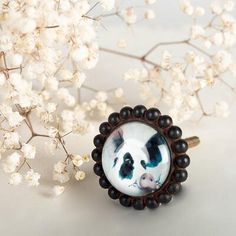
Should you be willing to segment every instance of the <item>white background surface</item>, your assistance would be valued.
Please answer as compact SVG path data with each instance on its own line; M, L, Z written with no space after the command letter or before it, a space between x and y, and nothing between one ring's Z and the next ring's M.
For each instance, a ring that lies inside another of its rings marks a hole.
M168 206L162 206L154 211L146 210L138 212L132 209L121 207L118 202L110 200L106 191L99 187L98 179L92 172L93 161L85 167L88 176L85 180L79 183L75 181L68 185L64 194L57 198L52 196L51 191L53 184L51 180L52 165L61 158L60 154L54 158L48 157L44 150L44 140L38 139L33 141L41 147L38 156L37 170L42 173L41 187L33 189L25 186L13 187L8 185L6 175L0 172L0 236L26 236L30 235L39 236L110 235L166 235L170 236L174 235L219 236L223 235L232 236L236 235L236 207L235 203L236 191L236 148L235 141L236 126L235 122L236 114L235 97L227 89L223 91L217 90L218 95L230 101L232 112L229 118L223 119L205 118L198 124L185 123L181 126L185 136L198 135L201 139L201 146L189 151L191 158L191 164L189 168L189 177L182 192ZM140 54L145 51L156 42L172 38L182 39L187 22L184 17L179 18L177 4L170 0L166 1L160 0L156 7L157 20L147 25L141 23L134 29L130 30L119 27L115 20L111 25L106 23L107 31L102 30L100 40L102 46L106 45L111 48L115 47L119 35L126 37L131 47L128 52ZM112 57L103 53L97 68L89 74L88 84L95 85L100 88L124 84L120 77L127 67L139 65L132 61L127 61L123 58ZM96 130L76 141L72 136L66 139L69 149L73 152L89 152L93 149L92 140L97 130L98 123L95 123ZM133 104L141 102L134 94L132 98ZM194 3L206 5L209 1L201 0Z

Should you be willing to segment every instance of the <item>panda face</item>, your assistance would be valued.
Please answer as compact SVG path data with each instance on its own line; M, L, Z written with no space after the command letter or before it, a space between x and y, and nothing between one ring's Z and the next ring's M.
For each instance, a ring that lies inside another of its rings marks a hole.
M165 181L169 173L171 161L171 156L169 148L164 137L152 127L140 122L134 121L125 124L114 130L105 142L102 153L102 162L104 173L113 186L121 192L133 196L144 196L160 188Z

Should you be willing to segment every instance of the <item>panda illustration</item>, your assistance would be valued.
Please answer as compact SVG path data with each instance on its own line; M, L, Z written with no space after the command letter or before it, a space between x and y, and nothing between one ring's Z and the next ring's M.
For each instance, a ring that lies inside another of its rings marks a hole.
M137 122L132 122L123 125L114 131L108 138L104 146L103 157L103 168L107 177L114 187L125 193L136 196L140 196L156 190L162 185L169 171L169 166L167 165L169 161L169 149L163 136L153 128L145 124Z
M157 166L161 162L162 158L160 151L158 147L159 146L164 144L164 140L162 136L159 135L161 134L156 133L149 139L145 145L146 150L148 153L149 160L146 163L145 160L141 160L140 163L145 170L147 167L152 168ZM132 177L132 173L134 169L134 161L132 156L130 152L126 152L123 157L123 163L120 168L120 177L123 178L127 178L131 179ZM122 129L119 129L113 138L113 142L115 146L115 150L114 151L115 153L119 153L119 150L125 145L125 141L123 137L123 133ZM113 168L116 165L118 158L117 156L114 160Z

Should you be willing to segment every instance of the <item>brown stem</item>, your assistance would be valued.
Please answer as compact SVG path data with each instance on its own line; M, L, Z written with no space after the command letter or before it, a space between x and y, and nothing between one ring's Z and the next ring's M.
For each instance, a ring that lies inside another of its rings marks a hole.
M210 57L211 59L212 55L208 53L199 47L189 41L187 42L186 43L186 44L197 50L208 57Z
M99 92L99 90L88 86L87 85L83 85L80 87L88 90L89 90L93 92Z
M209 116L209 114L205 112L205 110L202 103L199 95L199 91L196 92L196 97L198 102L203 115L205 116Z
M220 79L218 80L222 83L233 92L235 93L236 92L236 88L232 87L232 86L222 79Z
M61 145L63 148L68 158L69 155L70 157L70 155L66 148L64 144L64 142L62 138L58 132L58 139L61 144Z
M161 67L161 66L152 61L148 60L142 56L139 56L135 55L122 52L114 50L101 47L100 46L100 51L102 51L113 54L125 57L130 58L137 60L142 61L153 66L156 66Z
M145 58L155 50L159 47L162 46L169 45L184 44L188 42L189 42L190 39L186 39L186 40L167 42L161 42L156 44L146 52L143 56L143 58Z
M16 172L18 173L25 164L30 168L28 169L32 169L32 168L28 162L27 161L25 157L24 160L17 170Z
M60 137L62 137L63 138L72 133L74 131L71 131L67 133Z

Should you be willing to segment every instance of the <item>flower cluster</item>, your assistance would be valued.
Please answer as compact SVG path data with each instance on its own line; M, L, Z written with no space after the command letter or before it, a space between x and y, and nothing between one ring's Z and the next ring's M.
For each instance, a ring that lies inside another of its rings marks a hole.
M177 120L181 121L190 119L196 112L201 111L200 118L211 115L224 117L229 114L228 106L226 102L222 101L216 101L215 106L211 111L206 111L200 96L200 92L207 87L211 87L217 83L222 83L235 93L234 88L223 79L228 72L236 76L236 64L233 60L230 50L234 45L236 41L236 21L231 13L234 8L234 2L227 0L221 5L218 3L211 4L212 19L205 25L198 23L198 18L204 15L206 10L201 6L194 7L189 1L183 0L180 5L182 11L193 19L193 24L190 30L189 35L185 40L178 42L173 42L173 44L182 44L187 46L181 61L177 61L171 53L167 51L163 52L160 66L156 66L154 70L158 70L158 74L151 69L146 77L152 82L156 84L160 90L162 100L167 104L171 106L170 114ZM141 87L144 98L149 100L150 104L159 102L148 96L149 92L149 86L144 83ZM168 81L163 81L163 75L170 78L171 83L167 86Z
M97 27L96 21L88 15L95 6L84 0L63 0L59 1L35 0L11 1L3 0L0 4L0 18L1 22L0 37L0 88L1 92L0 119L0 129L2 140L0 144L0 155L4 172L10 173L9 183L13 185L19 185L24 179L30 187L39 185L40 175L31 168L31 161L37 157L36 147L30 143L32 139L38 137L47 138L46 146L51 154L55 154L56 149L61 148L65 151L66 159L54 165L53 179L62 183L67 182L73 173L76 180L82 180L86 174L80 169L82 164L90 159L88 155L73 155L68 151L64 140L67 135L72 134L83 135L91 129L91 125L85 118L87 110L85 105L78 102L76 98L78 89L82 89L86 78L85 71L94 68L98 60ZM111 11L115 4L115 0L101 0L95 5L100 5L102 11ZM54 191L57 195L63 192L63 186L55 186ZM23 138L26 128L30 131L30 137ZM104 105L101 100L97 106L102 110ZM36 132L34 126L41 129L40 133ZM32 118L37 122L33 126ZM25 167L30 168L24 172Z
M99 58L99 48L97 40L97 35L100 24L104 17L117 15L127 24L135 23L138 17L134 7L123 6L115 0L99 0L95 3L88 0L24 0L20 1L14 0L2 0L0 4L0 95L0 155L3 171L10 174L9 183L13 185L19 185L23 180L30 186L38 186L40 182L40 175L32 167L33 159L38 158L37 145L33 145L31 141L36 138L46 139L45 145L48 154L55 155L60 148L65 154L65 158L54 165L53 172L53 180L60 184L54 186L53 190L56 195L60 195L64 190L64 184L70 180L72 176L78 181L85 179L85 174L81 168L83 164L89 160L89 156L85 154L73 154L68 150L65 139L70 134L81 136L89 132L93 127L87 118L94 115L104 116L112 111L112 105L119 103L124 103L123 88L117 88L107 91L101 91L86 85L86 71L95 67ZM81 94L82 90L91 92L94 96L88 101L83 101ZM154 18L154 12L145 9L142 17L148 19ZM93 8L99 8L99 15L93 16ZM144 2L147 7L156 1L148 1Z
M124 75L124 81L131 80L138 84L141 98L145 101L148 106L160 106L161 101L170 107L169 113L176 120L180 122L191 118L199 120L205 116L219 116L224 117L229 114L228 104L224 101L219 101L215 100L215 105L210 109L205 107L201 95L202 89L213 87L215 84L220 83L234 93L236 89L225 79L228 74L236 75L236 64L232 56L231 50L236 41L236 21L232 13L234 10L234 1L228 0L221 3L215 2L211 4L210 9L211 18L207 22L202 19L208 9L199 6L195 6L188 0L184 0L180 2L180 8L183 13L192 18L192 25L189 29L189 34L182 39L184 40L160 42L150 48L145 54L140 56L104 48L102 51L140 61L143 66L138 68L130 68ZM163 48L161 57L158 62L149 59L149 56L155 53L158 48ZM168 48L169 45L174 46L182 47L182 55L177 57Z

